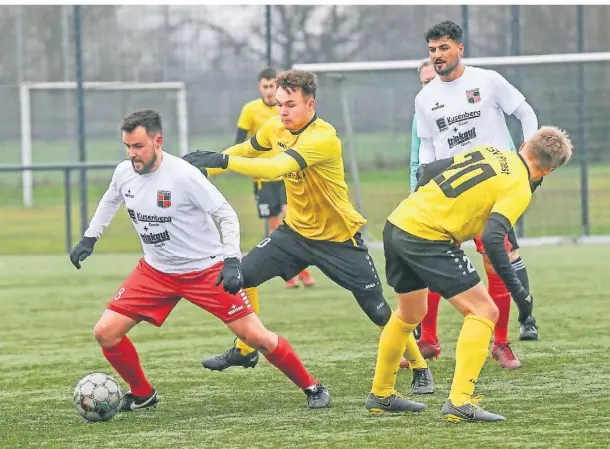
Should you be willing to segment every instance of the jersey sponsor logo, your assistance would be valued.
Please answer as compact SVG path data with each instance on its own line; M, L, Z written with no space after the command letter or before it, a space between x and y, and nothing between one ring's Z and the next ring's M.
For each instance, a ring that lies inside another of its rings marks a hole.
M226 313L230 316L231 316L240 311L244 309L244 307L240 305L241 306L236 306L234 303L231 307L231 309Z
M136 224L138 223L138 221L136 213L133 209L127 208L127 211L129 216L132 221Z
M157 195L157 206L161 208L167 208L171 207L171 191L158 190Z
M475 88L466 91L466 95L467 97L468 103L472 104L479 103L481 99L480 94L479 88Z
M135 210L128 208L127 211L130 218L136 225L140 222L145 222L150 224L153 223L172 223L172 216L166 216L150 215L138 213Z
M289 148L288 145L287 145L282 142L278 141L277 144L282 148L287 149Z
M303 181L305 177L303 170L298 171L290 173L284 175L283 177L290 180L295 181Z
M128 191L123 195L128 198L132 198L132 200L135 196L132 193L130 189L128 189Z
M450 149L454 147L468 142L473 139L477 136L475 127L474 127L464 132L460 132L455 136L448 138L448 145Z
M445 106L444 104L440 104L437 102L436 102L434 107L432 107L431 111L435 111L439 109L444 108Z
M471 112L467 112L451 117L447 117L447 124L450 125L461 122L471 119L478 118L482 115L480 111L473 111Z
M436 119L437 128L438 126L439 131L443 131L447 129L448 127L447 120L443 117Z
M150 233L146 234L144 233L140 233L140 236L144 244L156 244L171 240L170 239L170 236L167 230L161 233ZM144 229L147 230L147 228Z

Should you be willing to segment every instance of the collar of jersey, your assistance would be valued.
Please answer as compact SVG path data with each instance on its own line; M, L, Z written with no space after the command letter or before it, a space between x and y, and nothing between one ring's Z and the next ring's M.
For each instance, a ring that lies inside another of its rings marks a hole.
M307 129L317 118L317 114L314 114L314 115L312 118L304 127L297 131L291 131L289 132L293 135L299 135Z
M527 171L528 175L528 182L530 179L531 175L530 170L526 162L523 157L522 157L520 153L517 153L521 161L525 167Z
M265 102L263 97L260 98L260 99L264 105L270 108L272 108L276 106L276 104L274 104L270 105Z

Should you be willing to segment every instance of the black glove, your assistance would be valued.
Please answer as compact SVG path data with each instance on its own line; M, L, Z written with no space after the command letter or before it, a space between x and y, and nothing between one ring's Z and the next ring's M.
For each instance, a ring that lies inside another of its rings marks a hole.
M241 263L240 260L234 257L230 257L224 260L224 265L220 274L219 275L215 284L217 286L224 282L223 289L232 295L236 294L243 286L243 278L240 267Z
M81 241L74 247L70 253L70 259L72 263L77 269L81 268L80 262L84 260L92 254L97 238L91 237L83 237Z
M513 299L518 307L519 313L518 320L521 324L532 314L533 308L533 298L529 292L522 287L521 290L515 295L513 295Z
M199 150L198 151L192 152L185 155L182 158L194 166L200 169L205 168L219 168L226 169L228 165L228 160L229 156L223 153Z
M534 181L530 182L530 185L532 193L539 187L541 186L543 182L543 178L541 178L537 181Z

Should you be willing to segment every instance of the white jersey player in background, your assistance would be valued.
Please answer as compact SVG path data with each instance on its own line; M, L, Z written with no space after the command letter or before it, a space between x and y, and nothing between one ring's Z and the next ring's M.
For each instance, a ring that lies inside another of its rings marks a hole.
M464 65L461 59L464 47L462 27L447 20L430 28L425 34L431 61L438 76L426 85L415 98L415 112L417 119L417 134L421 141L419 152L419 164L425 164L459 154L479 145L489 145L499 149L511 150L512 142L504 114L513 115L520 120L525 142L538 130L538 121L535 113L522 94L496 71ZM517 369L522 365L513 352L508 339L508 322L510 310L510 294L492 266L479 239L476 239L477 250L482 254L488 279L489 292L499 309L499 319L495 328L492 355L504 368ZM538 329L532 311L532 302L519 304L520 340L538 340ZM522 283L529 289L529 282L524 262L520 259L515 235L512 230L505 244L511 261ZM437 340L435 348L437 356L440 352L440 346Z
M157 393L144 375L136 349L126 333L142 320L160 327L182 297L218 317L243 341L262 352L268 360L305 392L310 408L328 407L329 394L306 369L288 342L265 328L253 310L242 288L240 238L239 223L236 213L216 187L197 169L187 162L162 150L162 119L155 111L144 109L132 113L123 120L121 127L129 160L119 163L83 238L70 254L71 262L80 270L80 262L90 255L97 240L123 203L141 240L144 256L131 274L111 298L104 312L95 327L94 334L105 357L130 388L123 402L122 411L129 411L156 406L159 399Z

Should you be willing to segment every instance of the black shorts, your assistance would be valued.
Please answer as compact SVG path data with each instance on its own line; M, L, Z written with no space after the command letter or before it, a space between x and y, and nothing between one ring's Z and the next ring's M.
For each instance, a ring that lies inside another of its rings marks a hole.
M286 281L291 279L309 266L316 266L328 277L339 285L355 294L362 293L373 293L372 298L382 294L382 285L373 261L359 233L355 234L353 238L344 242L337 242L313 240L303 237L283 222L269 237L264 239L243 258L241 265L244 278L244 287L252 287L260 285L268 280L278 276Z
M473 287L479 283L480 279L473 265L461 248L448 241L436 241L426 240L410 234L387 221L383 233L383 239L386 264L386 275L388 284L398 293L407 293L428 287L432 291L440 293L442 297L449 299Z
M287 204L286 193L284 181L273 181L269 182L254 182L254 190L259 218L266 218L275 217L281 215L282 207Z

